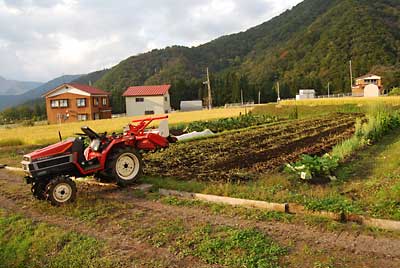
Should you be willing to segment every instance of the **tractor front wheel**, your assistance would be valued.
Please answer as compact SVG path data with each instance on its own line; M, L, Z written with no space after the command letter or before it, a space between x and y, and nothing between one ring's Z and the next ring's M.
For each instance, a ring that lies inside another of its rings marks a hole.
M70 179L70 178L64 176L60 176L53 179L48 183L46 187L46 191L47 199L52 205L57 206L61 205L75 201L76 197L77 190L75 182Z
M35 198L39 200L45 200L46 198L45 191L46 193L46 182L42 181L36 181L38 182L34 182L31 188L32 193Z
M118 148L113 154L111 158L112 159L110 167L112 177L116 180L119 186L125 186L131 184L138 178L142 175L142 166L143 166L141 157L139 153L135 149L131 148Z

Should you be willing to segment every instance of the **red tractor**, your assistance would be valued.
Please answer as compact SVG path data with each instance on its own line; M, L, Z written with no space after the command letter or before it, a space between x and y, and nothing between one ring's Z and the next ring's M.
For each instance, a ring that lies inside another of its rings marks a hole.
M83 177L92 175L96 178L115 182L120 186L125 186L134 182L142 173L142 164L141 151L151 151L168 147L170 143L176 140L169 136L168 124L166 120L162 121L158 131L150 130L146 131L146 127L155 120L167 119L167 116L132 121L122 134L107 135L107 133L99 134L86 126L80 129L84 132L76 138L70 138L50 146L35 151L23 156L22 166L27 175L26 182L32 185L31 191L36 198L42 200L49 200L53 206L75 201L77 191L75 183L70 177ZM85 140L89 140L89 146L85 146Z

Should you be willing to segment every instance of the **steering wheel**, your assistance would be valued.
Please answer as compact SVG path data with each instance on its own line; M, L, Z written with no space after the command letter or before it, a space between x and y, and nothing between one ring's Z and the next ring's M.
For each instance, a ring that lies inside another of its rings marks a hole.
M92 140L97 139L101 139L101 136L97 133L88 127L87 126L83 126L82 128L81 126L81 130L84 132L85 136L89 137Z

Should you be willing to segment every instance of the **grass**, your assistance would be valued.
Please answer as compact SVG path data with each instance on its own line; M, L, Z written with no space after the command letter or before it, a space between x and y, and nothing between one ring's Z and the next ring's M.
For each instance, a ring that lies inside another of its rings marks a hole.
M286 250L278 245L265 235L256 229L238 229L230 227L206 225L196 229L192 239L185 237L182 244L187 250L187 252L199 258L209 264L217 264L229 267L267 268L279 267L279 257L285 254ZM196 247L192 248L193 244Z
M0 210L0 267L48 267L52 268L65 267L113 267L111 260L109 260L103 257L103 244L94 238L63 230L59 228L42 223L37 223L17 215L11 216Z
M59 207L55 207L49 206L48 202L36 202L35 205L42 213L49 213L66 216L72 217L78 219L83 222L87 223L91 223L95 224L99 220L103 218L111 218L118 213L118 210L125 209L132 207L131 205L111 200L98 199L96 195L90 194L79 198L72 204L68 206ZM83 192L78 194L84 194Z
M207 202L196 200L185 199L173 197L163 197L159 200L164 204L182 207L193 207L206 209L213 214L218 215L222 214L231 217L248 220L265 221L274 221L285 222L287 223L293 221L293 215L288 214L280 212L268 211L263 210L259 209L251 209L240 207L235 207L227 205Z
M258 105L251 111L255 114L265 114L271 116L275 116L279 118L290 119L301 119L312 118L318 116L328 115L334 113L364 113L365 108L356 104L334 105L330 105L320 106L304 103L293 103L287 104L281 102L279 105L273 103L264 105Z
M58 131L60 131L63 137L67 137L72 136L76 133L81 132L80 127L84 125L87 125L99 133L107 131L108 133L117 132L122 132L123 127L130 123L134 119L143 118L143 116L138 116L134 117L128 117L102 120L82 122L67 123L60 125L56 124L52 125L41 125L29 127L2 128L0 130L0 146L8 146L26 144L40 145L49 144L58 141ZM232 108L228 109L219 109L189 112L180 112L169 114L169 124L172 125L182 123L186 123L194 121L204 120L233 117L245 112L244 108Z
M11 146L18 146L23 144L23 141L19 138L7 138L9 139L4 139L0 140L0 147Z
M246 228L240 229L222 225L200 224L193 226L186 226L182 219L178 219L173 221L169 220L156 222L150 228L142 228L134 232L133 236L144 239L154 246L158 247L169 245L168 249L180 257L193 256L210 265L220 265L233 268L237 267L262 268L279 268L279 258L286 254L286 249L280 246L264 234L256 229L250 228Z
M323 210L337 212L358 213L374 217L400 220L400 130L396 130L386 136L377 144L370 146L359 152L345 163L340 166L336 173L339 180L325 185L318 185L307 183L293 179L289 179L286 175L279 173L264 174L259 180L237 183L213 183L194 181L182 181L171 178L143 178L143 182L152 183L157 187L208 194L281 203L288 202L300 203L313 210Z
M34 145L19 145L17 146L9 146L1 147L0 145L0 164L6 164L10 166L19 167L21 166L20 161L21 163L23 155L36 149L40 148L40 146Z

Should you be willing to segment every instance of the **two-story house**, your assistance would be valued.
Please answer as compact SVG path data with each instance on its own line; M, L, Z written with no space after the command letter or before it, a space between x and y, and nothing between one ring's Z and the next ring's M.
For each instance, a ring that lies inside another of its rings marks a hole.
M162 114L166 114L171 112L169 89L171 88L171 85L154 85L152 86L134 86L130 87L125 91L123 95L126 99L126 114L129 116L145 115Z
M105 91L95 88L91 86L74 83L68 83L59 86L43 95L46 99L46 107L48 122L51 123L60 123L80 121L104 119L111 118L112 112L109 96L112 95Z

